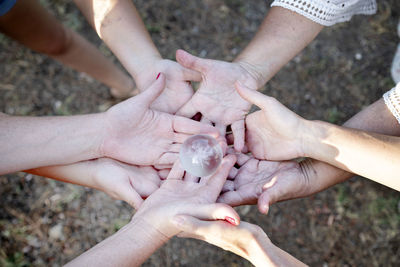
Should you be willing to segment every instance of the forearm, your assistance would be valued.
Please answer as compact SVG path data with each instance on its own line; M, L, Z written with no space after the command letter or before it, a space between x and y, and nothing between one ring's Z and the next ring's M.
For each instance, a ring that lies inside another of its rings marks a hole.
M131 0L89 0L79 1L75 0L76 4L92 25L100 37L110 48L130 74L136 79L139 74L151 65L153 61L161 58L161 57L150 36L138 12L133 4Z
M400 126L395 118L387 108L382 98L355 115L346 122L345 121L344 126L355 129L387 135L400 136ZM318 160L312 159L307 159L300 163L303 175L306 177L309 182L309 189L306 193L306 195L310 195L316 193L336 184L344 181L352 177L354 174Z
M239 54L235 61L241 63L252 73L257 77L259 87L261 87L269 80L289 61L310 43L318 34L323 28L323 26L312 21L301 15L281 7L272 7L262 23L256 35L246 48Z
M340 168L363 176L396 189L400 191L400 181L398 178L400 171L400 137L396 137L355 130L330 124L325 122L314 121L310 123L311 132L307 134L304 147L306 156L323 161Z
M90 187L96 189L100 189L97 185L94 178L95 170L95 166L92 161L83 161L67 165L63 165L49 166L38 168L33 169L25 170L25 172L64 182L70 183L83 186Z
M256 266L306 266L306 265L288 253L276 246L270 241L268 237L263 231L258 231L261 233L256 234L254 242L251 242L250 249L250 261Z
M58 117L19 117L0 114L0 174L52 165L69 164L75 162L99 157L101 153L100 149L103 138L103 119L101 114Z
M169 240L155 229L151 227L141 219L134 218L131 222L120 230L115 234L98 244L69 263L65 266L139 266L152 254L161 246Z

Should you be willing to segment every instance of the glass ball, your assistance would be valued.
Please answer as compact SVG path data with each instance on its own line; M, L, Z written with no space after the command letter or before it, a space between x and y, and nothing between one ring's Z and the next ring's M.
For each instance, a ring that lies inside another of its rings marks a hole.
M181 164L184 170L193 175L198 177L202 177L210 175L214 173L217 169L221 163L223 156L222 148L218 143L216 139L210 136L206 135L194 135L186 140L181 147L179 155Z

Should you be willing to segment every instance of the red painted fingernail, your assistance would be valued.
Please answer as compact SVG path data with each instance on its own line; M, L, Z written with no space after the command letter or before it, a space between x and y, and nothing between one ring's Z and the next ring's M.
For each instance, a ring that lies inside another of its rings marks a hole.
M156 80L160 77L161 73L158 73Z
M235 219L232 218L228 216L227 217L226 215L225 220L231 224L236 226L237 225Z

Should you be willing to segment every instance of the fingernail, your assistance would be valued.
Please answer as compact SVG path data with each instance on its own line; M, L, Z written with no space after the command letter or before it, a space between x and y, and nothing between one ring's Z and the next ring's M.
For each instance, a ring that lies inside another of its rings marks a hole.
M161 73L158 73L156 80L158 80L159 76L160 78Z
M235 226L237 225L236 221L234 221L236 220L228 216L226 216L225 219L226 221Z
M269 209L269 205L264 205L263 210L264 208L264 213L267 214L268 214Z

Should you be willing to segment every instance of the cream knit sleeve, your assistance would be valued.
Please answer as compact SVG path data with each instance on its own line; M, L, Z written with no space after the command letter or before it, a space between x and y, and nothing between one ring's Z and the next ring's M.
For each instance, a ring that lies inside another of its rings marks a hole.
M293 11L302 15L315 22L325 26L330 26L340 22L349 21L353 15L360 14L368 15L376 13L377 8L375 0L274 0L271 6L279 6Z
M386 105L393 115L397 120L400 124L400 83L398 83L394 88L384 94L383 97L384 101Z

